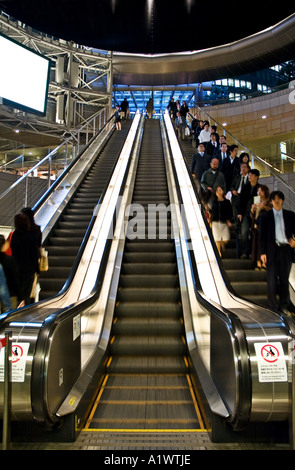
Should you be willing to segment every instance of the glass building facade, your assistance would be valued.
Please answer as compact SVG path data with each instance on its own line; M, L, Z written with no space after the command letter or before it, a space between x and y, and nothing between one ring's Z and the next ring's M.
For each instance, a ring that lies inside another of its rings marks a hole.
M172 87L163 87L149 90L134 86L128 87L118 85L114 87L113 96L113 107L120 104L126 98L128 102L131 113L138 109L144 110L149 99L153 99L154 108L157 113L164 111L167 107L171 99L182 101L186 101L189 107L192 108L196 105L201 106L209 106L226 102L240 101L288 87L290 81L294 78L295 64L294 60L264 70L238 77L225 78L221 78L212 82L185 84Z

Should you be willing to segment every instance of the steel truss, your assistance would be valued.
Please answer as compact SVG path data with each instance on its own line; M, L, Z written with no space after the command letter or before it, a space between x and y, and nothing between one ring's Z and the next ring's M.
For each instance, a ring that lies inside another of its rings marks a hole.
M8 128L63 138L64 136L74 132L99 111L105 108L111 110L112 100L112 52L96 50L57 38L52 37L36 31L0 11L0 31L10 38L50 59L52 63L50 78L46 118L5 106L0 106L0 115L1 125Z

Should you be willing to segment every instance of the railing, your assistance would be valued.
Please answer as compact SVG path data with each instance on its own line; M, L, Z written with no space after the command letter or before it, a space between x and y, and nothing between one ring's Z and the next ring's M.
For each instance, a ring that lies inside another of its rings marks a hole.
M4 369L3 373L4 389L4 405L3 414L2 437L2 450L10 450L11 428L11 384L12 362L12 335L11 331L5 331L5 337L0 340L0 351L3 347L4 351Z
M106 108L93 115L81 128L74 132L52 151L39 162L33 166L22 176L4 192L0 196L0 225L9 227L12 225L14 215L24 207L33 207L45 192L49 189L56 179L56 176L66 170L69 164L83 151L93 138L107 122L108 118L108 109Z
M214 122L217 127L217 133L227 136L227 144L235 144L239 146L239 150L243 151L249 154L251 167L259 169L262 178L263 177L268 178L267 185L271 190L279 190L283 192L285 197L284 207L295 212L295 192L282 177L278 169L275 168L272 164L267 162L263 159L255 154L248 148L231 134L227 131L225 127L220 124L203 109L197 107L196 111L200 119L209 121L210 123Z

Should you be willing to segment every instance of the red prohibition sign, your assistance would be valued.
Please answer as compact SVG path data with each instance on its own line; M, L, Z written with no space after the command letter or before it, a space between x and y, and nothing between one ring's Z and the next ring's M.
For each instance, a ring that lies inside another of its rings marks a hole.
M264 360L268 362L273 363L277 361L279 356L279 352L277 348L274 346L270 344L266 344L268 345L264 345L261 349L261 353Z
M23 348L19 345L13 345L12 348L12 362L15 363L19 361L23 355Z

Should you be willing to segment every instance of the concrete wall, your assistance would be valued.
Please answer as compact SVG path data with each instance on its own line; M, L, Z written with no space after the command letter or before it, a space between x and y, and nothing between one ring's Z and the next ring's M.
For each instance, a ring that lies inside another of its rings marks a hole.
M225 104L201 108L206 112L221 125L226 122L226 130L236 137L239 141L245 145L250 143L267 139L270 141L289 138L295 138L295 105L289 102L290 89L285 89L272 94L268 94L240 102L229 103ZM264 120L261 116L267 116Z

